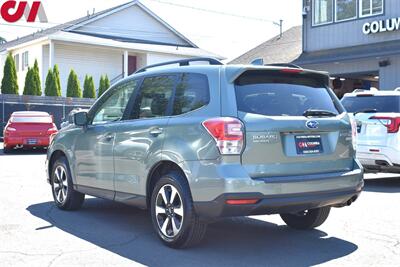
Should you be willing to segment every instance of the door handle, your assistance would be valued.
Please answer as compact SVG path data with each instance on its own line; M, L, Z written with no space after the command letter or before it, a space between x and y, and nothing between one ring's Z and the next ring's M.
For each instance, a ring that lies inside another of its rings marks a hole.
M163 133L163 129L161 128L154 128L150 130L149 133L154 136L157 136Z

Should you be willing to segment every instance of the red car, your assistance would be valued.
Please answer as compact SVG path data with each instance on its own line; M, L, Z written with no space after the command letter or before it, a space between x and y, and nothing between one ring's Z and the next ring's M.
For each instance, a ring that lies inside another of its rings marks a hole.
M22 147L27 148L39 147L43 148L48 147L52 136L56 134L58 130L51 115L45 112L32 112L29 111L25 112L13 112L7 124L4 129L4 153L7 153L16 148Z

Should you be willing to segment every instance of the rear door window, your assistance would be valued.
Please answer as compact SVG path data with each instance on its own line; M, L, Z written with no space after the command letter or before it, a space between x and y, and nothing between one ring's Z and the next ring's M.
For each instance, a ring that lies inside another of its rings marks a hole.
M171 99L172 93L175 87L177 78L176 75L167 75L163 76L148 77L144 79L140 90L135 100L135 103L132 112L131 119L142 118L153 118L166 116L167 114L169 103Z
M200 108L208 104L210 100L209 89L209 85L208 80L206 75L198 74L183 74L180 78L176 89L173 108L173 115L178 115L186 113Z
M308 110L322 110L331 112L337 115L341 113L340 109L332 94L321 79L316 78L301 74L268 73L260 71L256 71L243 74L235 83L236 97L238 110L244 112L264 115L269 116L303 116L304 112Z
M376 112L383 112L387 113L396 112L396 113L400 112L400 97L396 96L377 96L361 95L359 96L346 97L341 100L343 105L348 112L353 113L365 111L376 110Z

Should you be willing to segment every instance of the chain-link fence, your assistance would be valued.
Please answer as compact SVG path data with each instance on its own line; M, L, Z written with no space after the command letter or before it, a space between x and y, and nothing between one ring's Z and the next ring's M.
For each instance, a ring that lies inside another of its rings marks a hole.
M3 134L3 129L7 122L11 114L16 111L42 111L47 112L53 116L56 124L59 129L61 124L61 123L67 119L69 112L76 108L89 108L94 103L94 99L83 99L75 98L55 97L30 96L8 95L0 94L0 136L4 135Z

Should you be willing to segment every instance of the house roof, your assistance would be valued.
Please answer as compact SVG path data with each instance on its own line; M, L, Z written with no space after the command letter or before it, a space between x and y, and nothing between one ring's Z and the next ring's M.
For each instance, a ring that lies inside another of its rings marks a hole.
M261 44L228 63L231 64L247 64L251 63L255 59L262 58L265 64L280 63L288 63L292 62L300 56L302 52L302 26L295 26L286 31L282 35L282 37L279 35Z
M19 38L10 41L0 45L0 51L1 51L30 42L35 41L39 39L61 31L67 32L71 31L72 33L77 28L107 16L111 15L116 12L130 7L134 5L138 6L163 25L175 34L185 41L192 47L197 48L197 46L193 43L186 37L180 33L145 6L138 0L134 0L118 6L110 8L100 12L74 20L53 27ZM129 42L139 42L150 43L144 40L130 39L126 39L122 41ZM104 38L114 39L119 37L113 36L101 36ZM173 45L171 44L165 44L168 45Z
M137 43L133 43L115 40L88 35L81 34L70 32L59 31L48 36L50 40L80 44L87 45L95 45L113 48L122 48L132 50L139 52L145 51L149 51L157 53L161 53L181 55L191 57L209 57L211 56L216 58L223 59L221 56L212 53L202 49L193 47L180 47L167 45L153 44Z

